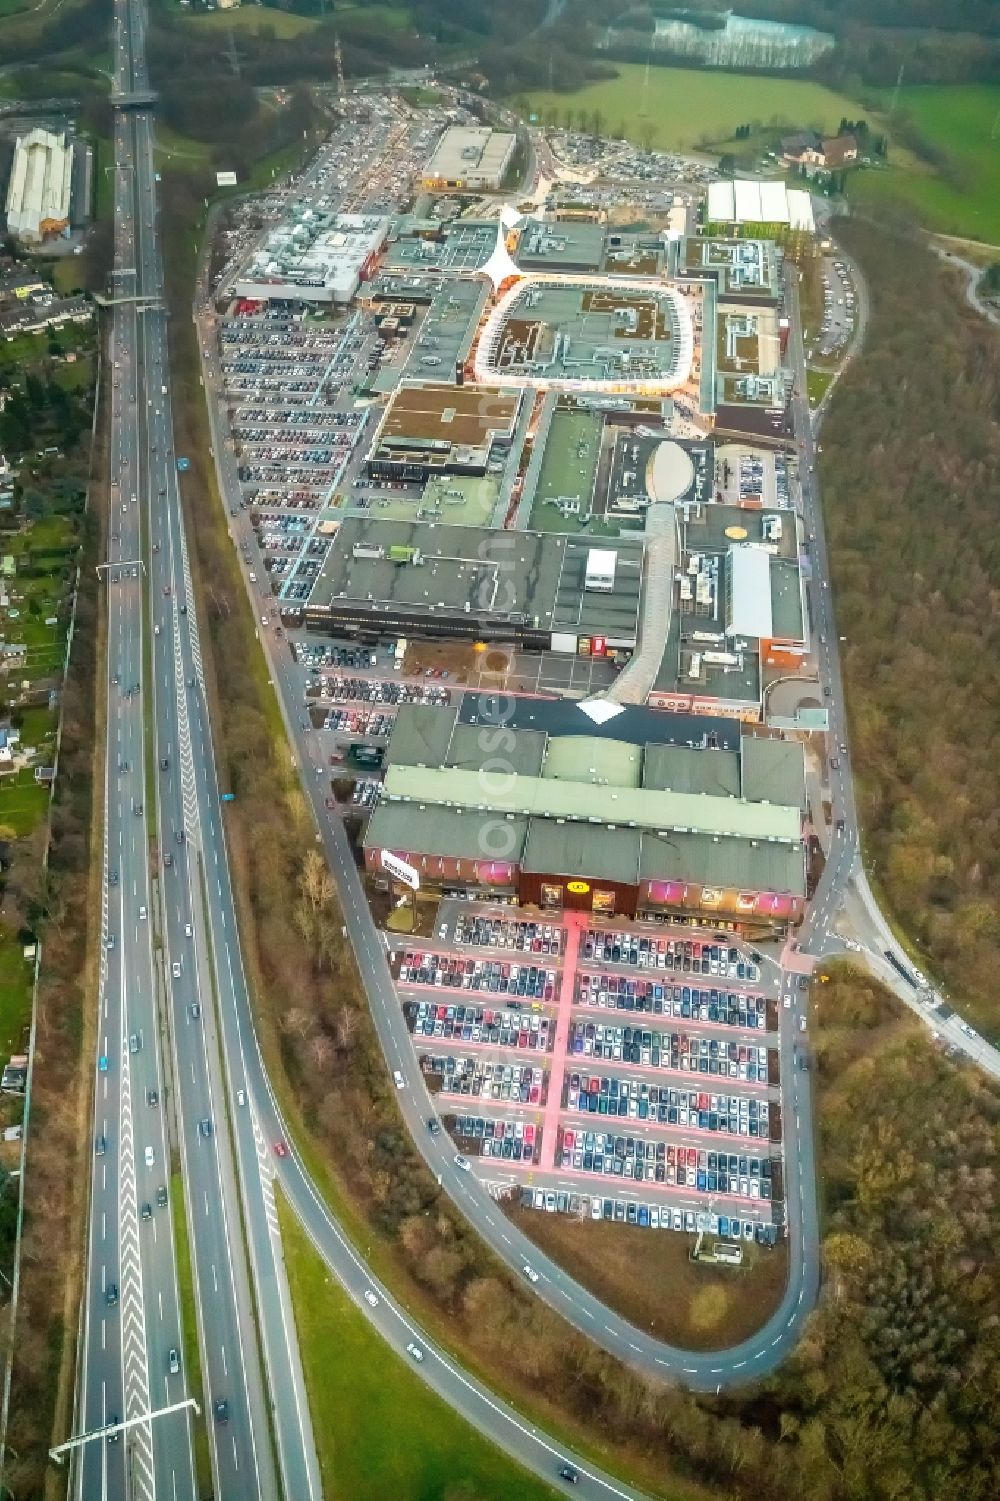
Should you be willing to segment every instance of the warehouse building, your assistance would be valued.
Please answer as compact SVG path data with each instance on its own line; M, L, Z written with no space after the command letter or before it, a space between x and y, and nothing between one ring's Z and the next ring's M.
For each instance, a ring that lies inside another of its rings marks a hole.
M459 190L490 191L500 188L515 151L516 137L513 133L496 132L485 126L451 126L445 130L424 170L422 184L425 191Z
M388 235L390 219L354 214L324 214L309 206L295 206L288 220L269 234L234 287L237 297L263 302L275 300L322 304L351 302L362 280L371 272Z
M416 868L423 886L473 897L506 900L541 908L682 921L698 915L746 932L784 931L802 916L807 884L801 826L805 797L804 753L797 743L743 736L736 750L598 737L582 712L576 733L560 734L461 723L456 710L408 704L399 708L388 751L383 797L363 836L366 867L383 872L385 851Z
M17 139L6 201L7 232L26 245L36 245L66 232L69 227L74 152L63 134L54 134L38 128Z
M387 635L471 641L505 641L533 650L575 655L604 655L614 650L631 651L636 643L644 554L642 540L602 539L601 549L594 549L585 538L437 523L349 518L341 524L304 608L307 627L368 640Z

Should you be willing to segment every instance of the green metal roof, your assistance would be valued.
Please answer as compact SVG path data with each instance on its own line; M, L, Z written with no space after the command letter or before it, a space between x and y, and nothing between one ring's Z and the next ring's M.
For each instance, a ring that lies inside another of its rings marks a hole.
M550 740L541 775L547 780L572 781L636 789L640 784L642 758L641 749L627 742L588 736L559 736Z
M761 737L746 736L742 738L740 753L743 795L748 801L796 807L801 810L805 808L806 796L804 749L801 743Z
M545 755L547 736L543 731L514 730L492 724L478 725L459 723L455 726L445 761L448 767L475 771L485 766L491 771L513 772L527 776L536 776L540 773Z
M645 747L643 777L643 785L650 789L692 794L696 793L738 798L740 794L740 765L737 751L709 750L679 745L651 744Z
M382 802L373 812L364 837L365 846L446 859L508 860L522 865L525 871L598 881L602 879L632 885L643 880L675 880L693 884L785 893L798 897L806 894L803 848L687 834L662 835L580 822L561 823L550 819L503 819L477 811L420 806L402 802Z
M504 819L502 830L497 829L498 819L485 817L479 812L416 806L405 803L382 802L372 813L363 841L365 846L436 856L446 859L476 859L521 862L529 822L525 818Z
M665 830L678 830L747 839L778 840L797 846L800 840L801 822L800 809L705 795L650 790L646 788L604 788L598 791L588 782L554 780L507 773L392 765L388 770L384 785L386 795L412 801L496 812L604 822Z
M387 749L387 761L402 765L421 765L439 767L443 765L455 724L458 709L439 707L434 705L407 704L399 706Z
M584 823L560 823L553 820L536 818L530 821L521 868L530 872L596 880L603 879L629 885L637 885L642 834L638 830L594 828Z
M640 862L640 880L676 880L712 886L778 892L798 896L805 896L805 866L802 845L793 847L777 843L717 838L699 834L656 835L648 832L643 835Z

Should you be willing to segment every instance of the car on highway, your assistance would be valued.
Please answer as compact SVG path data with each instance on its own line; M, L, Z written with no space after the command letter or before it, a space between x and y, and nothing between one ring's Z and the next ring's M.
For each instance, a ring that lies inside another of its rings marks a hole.
M280 1158L284 1158L288 1156L288 1147L284 1140L279 1139L274 1144L273 1149L276 1156Z
M116 1430L107 1433L107 1442L110 1444L118 1442L119 1435L117 1428L119 1421L117 1413L109 1412L106 1417L105 1427Z
M401 1071L397 1069L393 1071L393 1079L396 1089L402 1089L405 1087L405 1080Z
M192 935L192 925L189 923L185 923L184 928L184 932L186 937L190 938Z
M539 1274L531 1265L526 1263L522 1269L524 1274L531 1283L537 1283L539 1279Z
M144 1201L141 1207L140 1216L143 1221L149 1221L152 1217L152 1206L148 1201Z
M168 1353L168 1370L170 1374L175 1375L179 1373L180 1369L180 1362L177 1348L171 1347Z
M244 1089L238 1089L236 1093L236 1098L238 1106L243 1107L246 1103L246 1094Z
M138 1033L132 1033L129 1037L128 1045L130 1054L137 1054L140 1049L140 1038Z
M415 1343L411 1340L406 1347L406 1352L410 1355L412 1359L419 1363L423 1362L424 1358L424 1351Z
M107 1141L105 1136L103 1134L96 1136L95 1143L95 1154L99 1156L105 1155L107 1150Z
M575 1468L567 1464L561 1466L558 1472L559 1478L570 1484L575 1485L579 1483L579 1475Z
M145 905L140 905L139 910L139 920L143 921L147 919L147 910Z
M227 1399L222 1398L215 1401L213 1409L215 1421L220 1424L226 1424L229 1420L229 1405Z
M171 968L172 976L175 980L181 978L181 965L179 961L173 961Z
M204 1138L210 1138L212 1135L212 1124L210 1119L206 1118L199 1119L198 1127L200 1135Z
M189 1014L192 1019L197 1020L201 1015L200 1004L198 1001L190 1002L189 1009Z
M147 1090L147 1105L154 1108L158 1106L159 1100L157 1089L151 1088Z
M105 1291L105 1299L107 1306L112 1307L116 1306L119 1300L118 1285L113 1282L107 1284Z
M144 1161L147 1168L152 1168L155 1164L155 1154L152 1145L147 1145L144 1150Z
M433 1117L427 1120L427 1128L429 1133L433 1136L440 1134L441 1127L439 1121Z
M162 1208L167 1206L168 1198L166 1187L162 1185L157 1188L156 1199L157 1205Z
M370 1289L366 1289L364 1293L365 1301L372 1307L378 1306L379 1300L375 1293Z
M100 1055L98 1064L99 1072L105 1074L108 1072L109 1062L107 1055L103 1054Z
M456 1154L454 1158L454 1163L457 1168L464 1171L469 1171L471 1165L468 1159L461 1154Z

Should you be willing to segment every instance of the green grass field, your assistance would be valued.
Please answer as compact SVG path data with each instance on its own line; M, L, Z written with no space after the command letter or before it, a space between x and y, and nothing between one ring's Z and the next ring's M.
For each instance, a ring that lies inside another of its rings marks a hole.
M826 392L833 378L833 373L811 368L807 368L806 374L807 392L811 407L819 404Z
M286 39L315 28L318 23L317 18L302 16L268 7L243 4L240 8L193 14L186 13L185 18L194 29L207 30L242 30L252 32L269 29L280 39Z
M739 125L756 121L767 123L785 121L791 126L835 130L842 116L856 114L858 106L845 96L813 83L800 80L756 77L687 69L650 67L648 85L644 87L645 69L640 65L621 64L616 79L594 83L575 93L535 92L527 95L531 110L545 121L553 108L561 126L569 109L575 129L578 111L601 111L605 131L617 132L623 122L627 138L640 143L647 138L654 149L696 149L700 143L727 142Z
M899 106L910 113L919 132L947 153L955 167L956 181L929 168L903 172L894 164L896 153L890 155L890 168L879 173L857 173L850 181L850 196L866 206L890 193L911 203L935 230L1000 244L1000 85L965 85L955 86L922 85L900 90Z
M48 805L48 788L36 783L31 769L26 769L0 778L0 824L12 829L16 838L30 834L44 816Z
M4 927L0 927L0 1046L4 1060L18 1049L23 1039L23 1030L30 1020L33 965L24 959L22 944L15 933Z
M441 1501L458 1494L497 1501L553 1501L554 1491L515 1466L426 1387L413 1370L383 1342L329 1274L314 1249L279 1199L282 1237L325 1493L339 1501L367 1501L388 1496L395 1501Z
M200 167L206 165L210 158L209 144L181 135L159 121L156 126L155 139L155 157L159 165L168 162Z

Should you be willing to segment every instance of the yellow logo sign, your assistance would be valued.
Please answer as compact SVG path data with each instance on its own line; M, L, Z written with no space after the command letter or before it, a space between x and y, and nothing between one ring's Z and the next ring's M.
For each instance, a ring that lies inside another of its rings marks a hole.
M576 894L586 894L590 889L589 884L583 881L570 881L567 886L567 890L571 893Z

